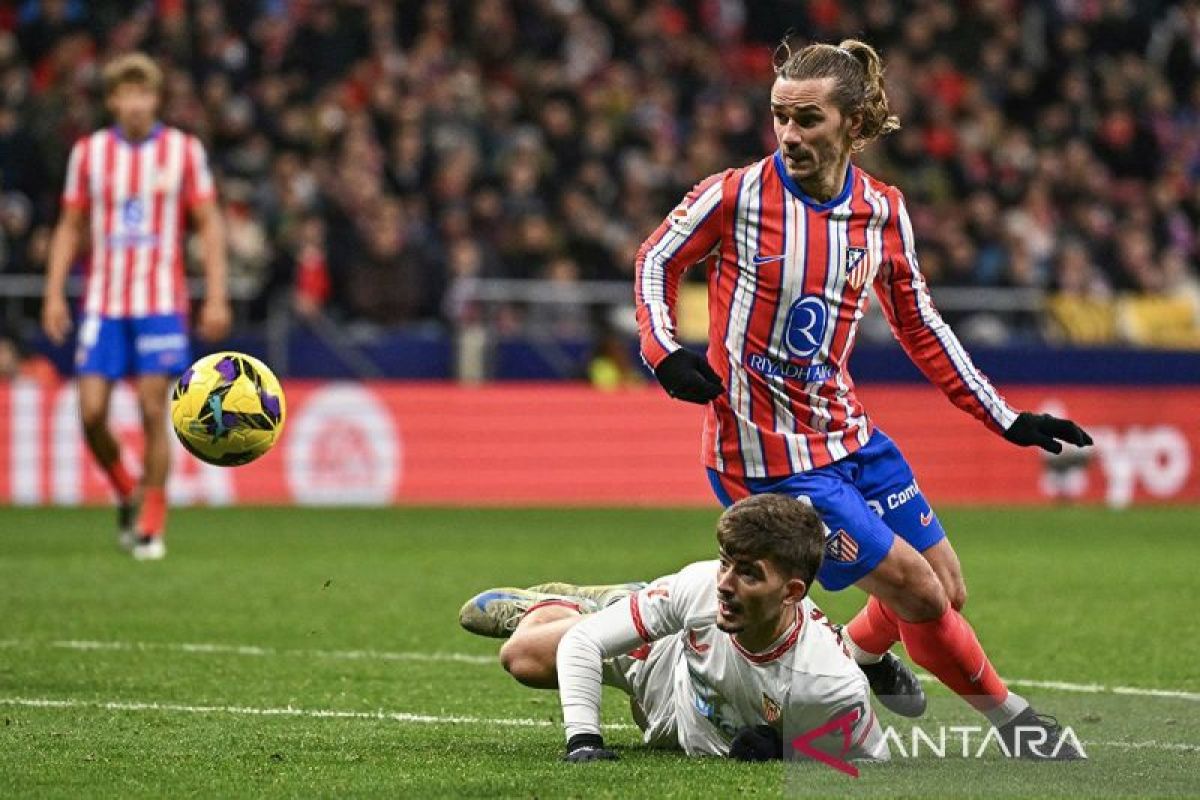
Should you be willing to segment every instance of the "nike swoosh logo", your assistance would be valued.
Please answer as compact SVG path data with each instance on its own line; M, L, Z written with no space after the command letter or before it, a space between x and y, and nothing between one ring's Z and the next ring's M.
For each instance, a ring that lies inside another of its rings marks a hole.
M920 515L920 519L921 525L927 527L932 523L934 516L931 509L926 512Z
M786 254L765 256L761 254L755 254L753 257L753 263L759 265L776 261L780 261L786 258Z

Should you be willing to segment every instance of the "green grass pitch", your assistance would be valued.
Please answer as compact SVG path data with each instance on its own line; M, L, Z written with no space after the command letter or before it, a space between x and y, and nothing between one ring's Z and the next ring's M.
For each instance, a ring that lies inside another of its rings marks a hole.
M942 518L962 558L971 594L966 611L1002 675L1028 682L1013 687L1075 729L1092 759L1081 764L1027 764L986 758L904 759L865 768L856 780L819 764L745 765L642 750L619 693L606 689L605 716L622 761L610 764L564 765L556 694L519 688L494 662L496 644L459 631L455 612L466 597L491 585L526 585L549 579L607 582L655 577L712 554L715 510L335 510L299 509L180 510L172 515L167 561L138 565L116 550L110 511L0 508L0 797L264 796L761 797L798 796L1183 796L1200 794L1200 653L1196 621L1200 538L1196 509L1105 510L943 510ZM928 683L936 721L973 721L956 700ZM863 600L852 590L816 599L834 619L847 619Z

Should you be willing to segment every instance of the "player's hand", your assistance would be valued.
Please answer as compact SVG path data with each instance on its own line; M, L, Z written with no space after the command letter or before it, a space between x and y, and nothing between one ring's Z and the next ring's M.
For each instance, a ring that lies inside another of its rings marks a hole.
M231 326L232 312L228 300L208 299L203 304L200 311L198 323L198 334L206 341L215 341L225 338L228 334Z
M720 378L708 362L706 358L685 348L681 348L668 355L655 370L656 378L671 397L693 403L705 404L715 399L725 390Z
M72 326L70 312L66 299L60 295L48 295L43 302L41 322L43 330L49 339L56 345L60 345L64 343Z
M1058 418L1047 414L1035 414L1031 412L1022 412L1004 433L1004 438L1013 443L1022 446L1037 446L1049 452L1056 454L1063 452L1060 440L1079 447L1092 446L1093 441L1089 434L1071 420Z
M759 761L780 760L783 756L782 739L780 733L769 725L757 725L759 726L741 728L730 742L729 757L741 761Z
M567 746L567 750L564 760L571 763L579 763L595 761L610 761L617 760L618 756L612 751L605 748L602 737L598 734L576 734L569 739Z

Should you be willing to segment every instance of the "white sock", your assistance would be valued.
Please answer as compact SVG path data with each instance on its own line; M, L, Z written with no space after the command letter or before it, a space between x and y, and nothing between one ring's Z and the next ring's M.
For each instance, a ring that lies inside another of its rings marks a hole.
M1000 727L1012 721L1029 706L1029 702L1022 697L1010 691L1004 702L989 711L984 712L990 723L995 727Z
M877 663L881 661L884 654L875 654L864 650L855 643L849 633L848 629L844 627L841 632L841 636L851 655L856 663L862 665L867 665Z

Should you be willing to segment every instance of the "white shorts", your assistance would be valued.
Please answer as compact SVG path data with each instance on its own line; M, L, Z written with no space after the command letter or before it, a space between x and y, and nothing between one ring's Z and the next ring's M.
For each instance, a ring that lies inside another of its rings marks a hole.
M649 652L642 658L626 655L605 661L603 679L604 683L624 691L631 699L631 708L635 721L642 730L644 743L652 747L680 749L674 690L674 674L676 665L683 656L683 634L677 634L655 641L649 648Z

